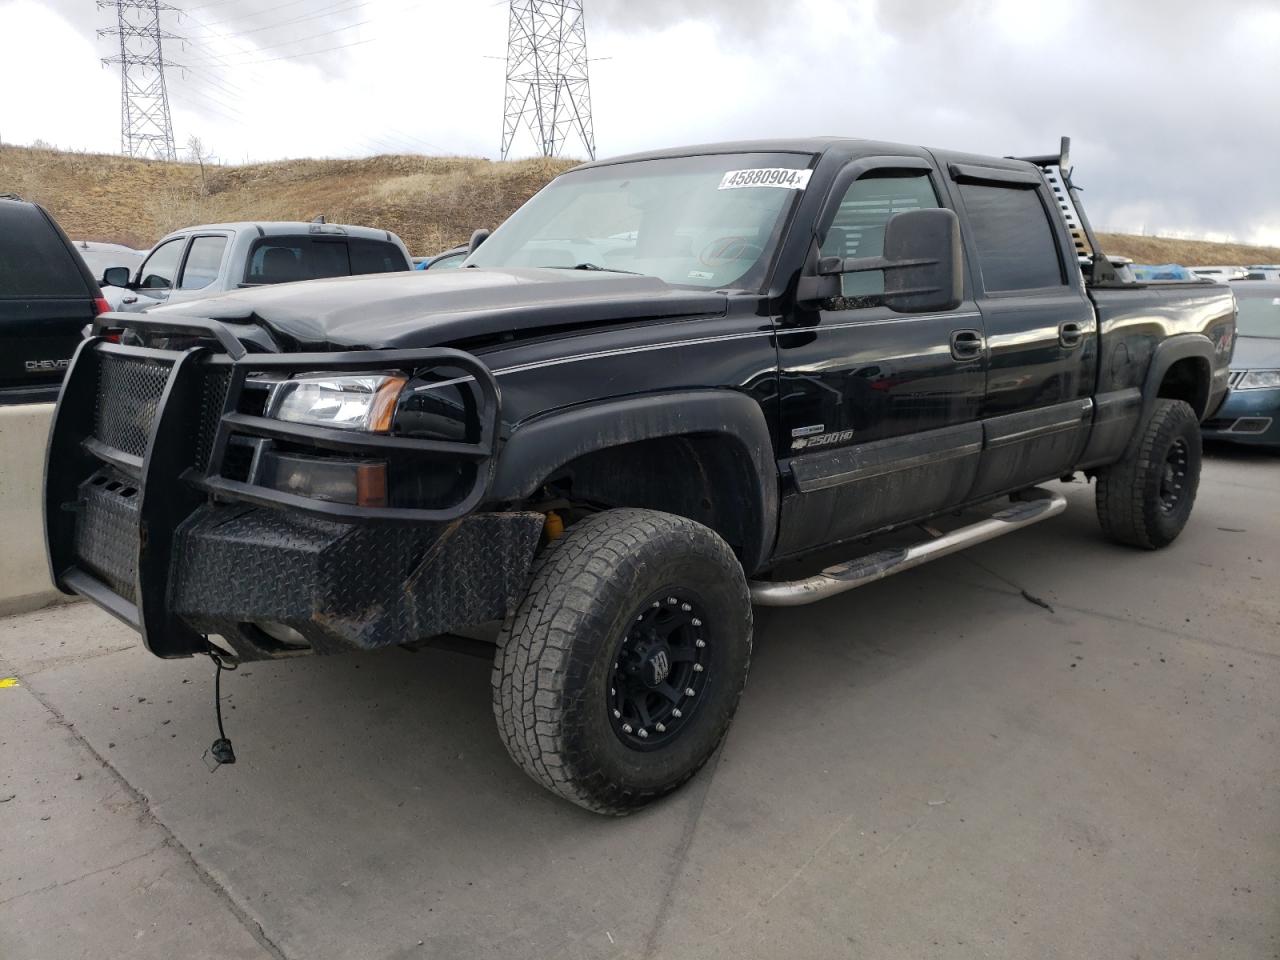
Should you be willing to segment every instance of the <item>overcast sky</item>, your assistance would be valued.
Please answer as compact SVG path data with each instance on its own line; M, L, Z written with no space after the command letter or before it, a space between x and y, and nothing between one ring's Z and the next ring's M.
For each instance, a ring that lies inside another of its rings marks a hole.
M1051 152L1062 133L1073 136L1073 156L1095 227L1280 244L1280 1L1268 0L788 0L585 0L592 57L592 82L597 145L601 156L675 144L770 136L838 134L1013 155ZM191 39L167 44L166 55L189 69L170 71L173 123L180 145L194 133L223 161L408 152L497 156L500 144L507 3L485 0L170 0L184 14L165 13L164 28ZM114 23L114 11L98 10L92 0L0 0L0 139L110 152L120 149L118 68L98 65L114 46L94 32ZM514 153L532 154L535 144L525 138Z

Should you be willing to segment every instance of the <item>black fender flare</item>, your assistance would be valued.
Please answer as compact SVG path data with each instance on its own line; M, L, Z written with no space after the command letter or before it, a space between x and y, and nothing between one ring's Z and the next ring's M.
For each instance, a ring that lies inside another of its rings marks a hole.
M1201 419L1207 416L1212 403L1213 379L1215 351L1213 342L1205 335L1198 333L1189 333L1173 336L1158 345L1153 354L1142 391L1143 401L1141 423L1145 423L1152 410L1162 382L1169 369L1177 362L1189 358L1202 359L1205 363L1208 371L1209 381L1205 388L1205 406L1194 413Z
M779 514L778 474L771 433L759 403L747 395L733 390L700 390L652 394L593 403L545 414L519 425L506 440L500 452L487 500L498 502L516 502L530 497L557 469L586 454L642 440L691 435L717 435L729 439L739 447L749 463L755 489L751 491L760 525L754 555L742 558L749 574L772 555Z

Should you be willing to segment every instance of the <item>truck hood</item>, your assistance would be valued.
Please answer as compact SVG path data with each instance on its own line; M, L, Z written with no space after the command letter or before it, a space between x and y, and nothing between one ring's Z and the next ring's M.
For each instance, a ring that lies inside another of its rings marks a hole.
M261 325L307 349L396 348L430 347L517 332L532 333L574 326L701 317L725 312L726 294L675 288L656 278L604 272L541 268L519 269L464 268L437 272L425 271L347 277L247 288L201 300L175 304L150 310L153 317L176 316Z

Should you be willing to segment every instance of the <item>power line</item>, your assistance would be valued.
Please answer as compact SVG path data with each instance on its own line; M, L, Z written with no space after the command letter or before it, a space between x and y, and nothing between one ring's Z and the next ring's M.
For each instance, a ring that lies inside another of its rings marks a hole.
M231 66L240 66L298 59L349 48L374 42L375 37L361 40L317 50L283 56L239 62L233 62Z
M303 37L297 37L271 45L258 46L257 50L269 50L343 32L363 26L373 22L372 20L366 20L347 26L333 29ZM261 62L252 60L244 61L231 60L227 65L236 66L246 63Z
M227 17L222 20L207 21L207 25L211 26L215 25L260 17L266 14L303 3L310 0L290 0L288 2L264 9L247 12L237 16ZM199 9L199 7L184 8L184 12L191 9Z

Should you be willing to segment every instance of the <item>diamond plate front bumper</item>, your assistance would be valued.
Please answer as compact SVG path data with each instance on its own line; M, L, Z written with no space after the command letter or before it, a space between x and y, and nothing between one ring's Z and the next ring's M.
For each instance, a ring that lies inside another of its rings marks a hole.
M379 526L354 525L251 507L204 506L180 527L175 538L171 612L199 633L223 636L243 660L275 658L303 652L328 653L385 647L505 617L519 601L545 518L539 513L474 514L448 524ZM305 638L307 646L284 645L258 625L265 622L287 626Z
M444 348L315 354L249 353L224 324L129 316L125 324L143 343L118 344L95 335L82 343L65 378L50 436L45 473L45 529L51 576L61 589L83 595L139 631L147 648L161 657L189 656L209 650L208 634L220 635L245 659L375 648L422 638L503 617L518 599L544 522L540 513L476 513L492 478L500 400L491 372L470 354ZM463 374L469 398L459 408L467 418L466 439L358 433L277 421L239 405L249 374L324 369L355 371L387 368L414 376ZM408 492L384 508L335 503L278 489L237 467L233 454L245 443L382 459ZM424 481L439 477L451 481L437 491Z

